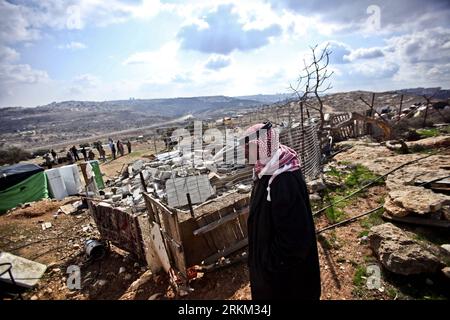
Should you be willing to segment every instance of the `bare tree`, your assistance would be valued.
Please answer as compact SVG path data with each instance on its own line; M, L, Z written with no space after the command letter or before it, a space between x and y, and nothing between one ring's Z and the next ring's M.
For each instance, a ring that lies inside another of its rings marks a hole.
M323 100L321 95L332 88L331 83L328 81L334 72L329 72L328 68L330 56L332 53L328 44L319 50L318 45L310 48L312 52L312 61L308 62L303 58L303 67L298 77L295 85L290 84L290 89L292 89L297 97L301 113L301 121L303 124L304 118L304 107L309 114L308 109L312 109L318 112L320 116L320 123L319 130L322 131L324 123ZM315 103L309 99L311 98L316 99Z

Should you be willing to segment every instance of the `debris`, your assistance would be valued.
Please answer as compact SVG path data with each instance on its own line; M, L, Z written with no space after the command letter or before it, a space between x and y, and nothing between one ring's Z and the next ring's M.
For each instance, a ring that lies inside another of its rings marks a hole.
M391 215L403 217L411 213L424 214L436 212L440 210L444 204L450 202L450 197L445 195L436 193L428 189L422 187L410 186L403 186L402 189L397 189L389 192L388 196L385 203L385 208Z
M106 248L103 242L97 240L91 239L85 241L85 250L88 257L94 260L98 260L101 259L105 256L106 252Z
M156 293L152 295L147 299L150 300L157 300L157 298L158 298L163 294L159 293Z
M52 223L50 222L45 222L41 224L42 230L44 230L48 229L52 227Z
M188 204L186 194L189 193L193 204L200 203L205 201L215 193L215 191L212 187L208 179L208 175L202 175L198 176L192 176L184 178L179 178L171 179L167 180L166 185L166 189L169 207L177 207L184 206Z
M237 189L239 193L247 193L251 191L252 187L253 186L240 184L236 186Z
M106 285L107 284L107 280L101 279L100 279L96 281L93 286L96 287L102 287Z
M47 267L46 265L17 256L7 252L0 252L0 263L6 263L11 264L11 272L16 284L21 287L30 288L35 286L46 271ZM6 282L12 284L8 271L0 276L0 281Z
M58 209L62 212L67 215L74 213L77 209L73 204L67 204L62 206Z
M390 223L387 223L370 228L369 241L370 246L374 251L385 268L394 273L407 275L436 272L445 266L441 260L428 250L412 239L408 236L399 228Z
M117 202L121 200L122 199L122 195L114 195L113 197L112 195L112 200L113 202Z
M325 189L326 187L326 186L322 179L317 179L307 182L307 184L309 193L313 193L312 194Z
M124 280L128 281L129 280L132 278L132 275L128 273L124 275Z
M322 200L321 196L317 193L312 193L314 194L310 194L309 197L310 201L320 201Z

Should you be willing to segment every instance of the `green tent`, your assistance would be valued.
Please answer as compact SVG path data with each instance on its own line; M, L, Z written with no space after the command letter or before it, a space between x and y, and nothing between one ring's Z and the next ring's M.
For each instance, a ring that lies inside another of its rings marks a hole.
M0 167L0 213L3 213L12 208L24 203L36 201L44 198L48 198L48 187L47 178L45 174L44 169L36 165L30 164L18 164L12 166Z
M105 187L102 174L100 170L99 162L97 160L93 160L88 162L92 165L92 169L95 175L95 180L97 187L97 188L101 190L105 188Z

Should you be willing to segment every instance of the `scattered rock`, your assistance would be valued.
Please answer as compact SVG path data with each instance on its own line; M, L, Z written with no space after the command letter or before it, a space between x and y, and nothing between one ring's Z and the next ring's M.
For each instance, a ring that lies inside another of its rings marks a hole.
M310 181L307 184L309 193L315 193L319 191L323 190L327 187L326 186L322 179L318 179Z
M322 200L321 196L317 193L312 193L314 194L310 194L309 197L310 201L320 201Z
M163 294L159 293L156 293L152 295L147 299L150 300L156 300Z
M422 187L410 186L402 186L402 188L390 191L384 207L391 215L398 216L404 216L411 212L419 214L424 214L436 212L441 209L443 205L447 204L450 200L450 197L442 194L436 193L428 189Z
M369 239L370 246L374 251L385 268L391 272L404 275L408 275L426 273L432 273L436 272L445 266L442 261L433 254L418 243L410 238L399 228L390 223L387 223L370 228Z
M102 287L106 285L107 283L107 281L102 279L99 279L101 280L97 280L94 284L94 287Z
M359 243L367 243L368 239L368 236L364 236L360 237L359 241L361 242Z
M442 247L441 248L445 249L449 254L450 252L450 244L444 244L440 246Z
M126 270L126 268L124 267L120 267L118 274L119 273L120 274L125 272Z
M32 295L34 296L31 296L30 300L38 300L38 296L36 295Z
M124 280L130 280L132 277L132 275L128 273L124 275Z

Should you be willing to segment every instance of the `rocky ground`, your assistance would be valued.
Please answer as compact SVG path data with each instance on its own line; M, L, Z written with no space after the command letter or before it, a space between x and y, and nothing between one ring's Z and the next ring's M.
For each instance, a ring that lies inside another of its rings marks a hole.
M127 253L113 246L105 258L96 262L89 261L84 252L83 243L85 239L98 236L95 225L85 209L73 214L56 214L60 206L78 199L74 198L63 202L46 200L13 211L0 217L0 249L46 264L48 268L37 287L25 293L25 299L245 299L251 299L247 265L241 262L226 268L206 273L198 273L196 278L189 283L193 291L183 297L178 296L171 287L165 274L153 275ZM383 208L351 223L321 233L318 237L322 284L322 299L449 299L449 280L441 269L450 264L444 244L450 243L448 230L418 226L386 224L382 218ZM314 211L351 193L369 181L408 161L426 156L428 152L439 151L439 153L399 170L355 196L316 216L316 230L383 205L391 192L401 188L419 178L426 179L448 172L450 165L449 160L448 136L414 142L427 147L416 153L399 154L379 144L361 140L346 141L352 148L335 156L333 160L327 164L323 181L313 184ZM68 266L76 264L81 267L82 289L71 291L66 286ZM136 157L132 155L102 165L102 171L112 177L116 175L123 163ZM380 275L378 284L368 288L374 266L379 267ZM446 206L445 198L439 193L440 209ZM41 226L43 222L51 222L52 228L43 230ZM393 204L408 208L408 204L398 200ZM426 273L416 274L422 266Z

